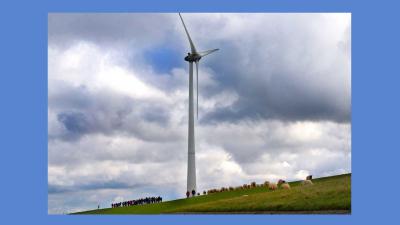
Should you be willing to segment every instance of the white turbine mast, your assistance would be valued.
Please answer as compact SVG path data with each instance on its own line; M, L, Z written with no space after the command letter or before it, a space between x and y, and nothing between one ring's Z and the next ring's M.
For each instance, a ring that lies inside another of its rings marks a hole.
M195 154L195 147L194 124L193 96L193 61L196 65L196 89L197 93L196 102L197 103L196 108L196 115L198 119L198 72L199 62L201 58L214 52L220 49L214 49L201 52L198 52L190 36L182 17L179 12L179 15L186 33L190 45L191 51L184 59L189 62L189 103L188 136L188 160L187 187L187 191L191 194L192 192L197 193L196 184L196 177Z

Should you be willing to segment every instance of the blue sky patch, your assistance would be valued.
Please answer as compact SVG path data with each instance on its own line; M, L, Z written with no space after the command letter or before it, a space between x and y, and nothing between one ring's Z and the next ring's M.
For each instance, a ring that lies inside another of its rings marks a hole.
M184 61L184 55L182 55L175 49L174 49L167 47L159 46L154 48L153 48L145 53L144 56L147 62L148 60L149 64L151 64L155 72L162 74L169 73L173 68L180 67Z

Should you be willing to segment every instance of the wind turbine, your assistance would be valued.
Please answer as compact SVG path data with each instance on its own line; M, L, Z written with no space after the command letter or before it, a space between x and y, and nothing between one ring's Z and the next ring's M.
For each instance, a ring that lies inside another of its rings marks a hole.
M189 62L189 103L188 136L188 160L187 183L187 190L190 194L191 192L197 193L196 184L196 176L195 153L195 148L194 125L194 121L193 98L193 61L196 65L196 81L197 99L196 114L198 119L198 70L199 62L201 58L214 52L220 49L214 49L201 52L197 52L197 51L190 36L182 17L179 12L179 15L186 33L190 45L191 51L184 59L184 60Z

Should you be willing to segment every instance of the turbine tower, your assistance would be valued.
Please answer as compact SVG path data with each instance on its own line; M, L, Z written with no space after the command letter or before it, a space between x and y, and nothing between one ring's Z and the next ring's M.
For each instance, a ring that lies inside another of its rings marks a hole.
M196 184L196 175L195 152L195 146L194 123L193 95L193 61L196 65L196 89L197 93L196 102L197 103L196 108L196 115L198 119L198 70L199 62L201 58L220 49L214 49L206 51L200 52L198 53L186 27L180 12L179 15L186 33L190 46L191 52L183 59L189 63L189 103L188 136L188 157L187 180L187 190L190 194L191 192L197 193Z

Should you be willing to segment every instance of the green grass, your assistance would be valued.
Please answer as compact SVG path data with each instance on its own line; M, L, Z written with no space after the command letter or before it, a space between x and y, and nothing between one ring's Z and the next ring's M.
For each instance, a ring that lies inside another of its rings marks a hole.
M350 213L351 207L351 174L345 174L336 176L313 179L314 186L303 186L298 182L290 182L291 190L286 190L280 189L272 192L265 187L258 187L250 189L230 191L205 195L187 199L181 199L154 204L135 206L94 210L76 213L77 214L161 214L176 213L180 214L187 213L283 213Z

